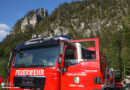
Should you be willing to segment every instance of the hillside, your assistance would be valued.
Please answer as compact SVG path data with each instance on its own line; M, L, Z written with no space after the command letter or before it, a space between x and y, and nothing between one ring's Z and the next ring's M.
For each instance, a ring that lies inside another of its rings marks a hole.
M0 57L4 57L3 58L8 56L8 50L13 47L14 47L20 42L26 41L26 40L30 39L32 34L36 33L37 34L43 34L46 36L63 35L67 35L74 39L88 38L99 37L100 39L100 48L103 53L108 56L110 64L114 69L121 70L123 75L127 74L126 75L130 74L130 55L129 57L130 51L130 4L130 0L85 0L81 1L74 1L70 3L66 3L59 5L59 7L54 10L51 15L48 15L46 11L39 15L37 16L41 18L37 20L35 16L39 10L40 9L31 11L27 14L20 20L18 20L14 27L12 29L11 33L4 39L2 43L0 43ZM34 20L34 17L36 21L32 21ZM125 74L123 72L125 69ZM32 22L34 23L30 23L30 21Z

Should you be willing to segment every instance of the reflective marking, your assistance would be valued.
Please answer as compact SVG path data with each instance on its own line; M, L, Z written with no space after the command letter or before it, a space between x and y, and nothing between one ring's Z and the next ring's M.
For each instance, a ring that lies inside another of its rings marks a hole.
M1 87L3 88L7 88L5 89L13 88L11 89L16 88L20 88L18 87Z
M67 76L86 76L88 75L84 72L80 72L82 73L67 73Z
M77 84L69 84L69 87L78 87L83 88L85 86L81 84L75 85Z
M85 72L98 72L98 70L85 70Z

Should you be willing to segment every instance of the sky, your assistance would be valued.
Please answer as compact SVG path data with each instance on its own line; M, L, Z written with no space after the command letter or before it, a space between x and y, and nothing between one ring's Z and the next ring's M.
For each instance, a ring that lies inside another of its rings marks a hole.
M59 5L65 2L77 1L75 0L0 0L0 43L3 39L3 37L4 39L6 35L9 34L9 33L11 29L15 24L17 21L18 20L22 18L23 17L25 16L28 11L40 8L43 8L49 11L48 12L50 15L52 12L52 10L53 12L56 7L57 9Z

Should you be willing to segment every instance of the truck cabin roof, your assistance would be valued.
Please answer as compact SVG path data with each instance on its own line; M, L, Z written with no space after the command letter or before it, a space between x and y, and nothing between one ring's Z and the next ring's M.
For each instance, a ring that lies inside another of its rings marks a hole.
M70 39L72 39L68 37L63 35L64 36L59 35L61 36L47 37L48 38L40 37L32 38L32 39L23 43L21 43L16 46L16 50L24 50L38 48L45 47L54 46L58 46L60 41L60 40L64 40L65 42L69 42Z
M27 41L28 42L21 43L16 46L16 50L24 50L38 48L45 47L54 46L58 46L59 44L59 39L55 40L54 39L51 39L47 40L33 40L35 41L31 40Z

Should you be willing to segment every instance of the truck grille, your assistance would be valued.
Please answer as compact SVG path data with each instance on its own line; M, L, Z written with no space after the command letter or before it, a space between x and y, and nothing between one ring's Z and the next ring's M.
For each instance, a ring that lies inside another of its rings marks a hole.
M34 89L38 88L42 88L43 90L44 87L46 78L44 77L40 77L36 76L38 77L32 76L24 76L26 77L20 76L16 76L15 75L14 80L13 84L14 82L14 87L18 87L27 89L31 89L34 88Z

